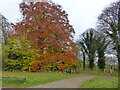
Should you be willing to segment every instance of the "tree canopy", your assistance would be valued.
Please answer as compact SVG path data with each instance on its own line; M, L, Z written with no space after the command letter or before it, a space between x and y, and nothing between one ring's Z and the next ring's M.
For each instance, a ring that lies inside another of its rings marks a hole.
M15 31L15 35L13 36L17 37L22 35L28 38L26 39L29 40L34 46L35 49L40 49L39 53L40 55L41 56L37 58L36 62L34 62L34 70L46 70L44 69L59 70L57 69L63 70L68 67L75 67L77 63L77 59L76 52L77 48L76 47L76 43L73 42L73 36L72 36L75 32L72 26L69 24L68 15L62 8L61 6L54 3L42 2L22 2L20 5L20 9L23 16L23 17L22 21L15 24L14 27Z
M118 61L119 65L119 71L120 69L120 1L113 3L109 6L104 9L98 18L98 21L99 25L98 25L100 30L102 30L106 35L112 39L114 46L114 48L117 52Z

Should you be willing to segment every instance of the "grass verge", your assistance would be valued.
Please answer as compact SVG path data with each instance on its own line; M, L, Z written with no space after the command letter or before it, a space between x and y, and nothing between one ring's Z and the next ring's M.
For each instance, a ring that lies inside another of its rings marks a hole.
M77 74L71 73L73 74L63 73L36 73L32 72L34 73L26 72L3 72L2 75L4 77L15 77L22 78L26 78L26 83L22 83L22 82L23 81L9 78L6 78L8 79L4 78L2 80L2 85L4 86L18 88L22 88L31 86L36 85L47 83L54 81L65 79L73 77L81 76L85 76L87 74Z
M107 79L102 77L98 77L85 81L81 86L81 88L118 88L118 83L117 82L113 82L113 81ZM114 77L114 80L117 80L117 79L115 79L115 77ZM116 78L117 78L117 77Z

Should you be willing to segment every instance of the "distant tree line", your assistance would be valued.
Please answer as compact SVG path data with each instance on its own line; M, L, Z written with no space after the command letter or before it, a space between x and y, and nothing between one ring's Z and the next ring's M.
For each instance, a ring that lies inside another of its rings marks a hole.
M92 28L91 28L86 31L81 35L79 40L77 41L79 49L83 54L83 66L85 69L85 56L87 55L89 59L89 68L92 70L94 66L94 61L96 53L97 53L98 61L98 67L102 70L106 69L105 68L105 53L108 52L107 50L111 51L115 50L117 54L118 68L120 72L120 1L113 3L109 6L105 8L99 16L98 19L98 25L96 30ZM112 44L113 48L108 49L110 44ZM110 50L111 49L113 50Z

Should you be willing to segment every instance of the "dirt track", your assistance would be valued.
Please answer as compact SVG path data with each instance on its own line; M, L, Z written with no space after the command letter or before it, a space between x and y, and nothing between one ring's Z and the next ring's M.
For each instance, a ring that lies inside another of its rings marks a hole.
M28 87L29 88L80 88L80 86L84 81L95 77L96 76L90 75L89 76L85 76L72 78L58 81L53 82L45 84L39 85Z

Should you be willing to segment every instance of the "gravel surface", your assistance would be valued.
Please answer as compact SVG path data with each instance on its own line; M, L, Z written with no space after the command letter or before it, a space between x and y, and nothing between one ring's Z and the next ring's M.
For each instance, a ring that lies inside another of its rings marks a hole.
M90 76L84 76L71 78L69 79L61 80L49 83L45 84L39 85L28 87L29 88L80 88L81 84L85 81L92 78L97 77L93 75L88 75Z

